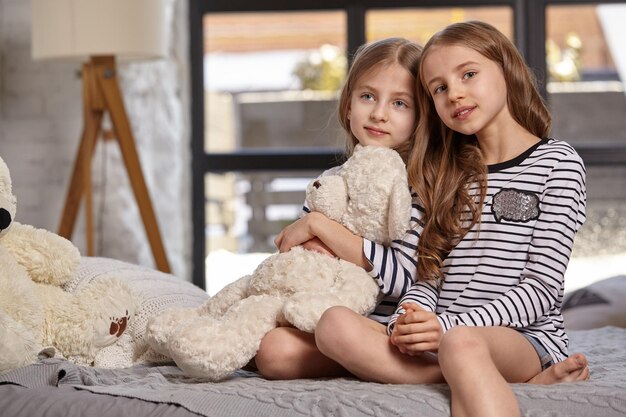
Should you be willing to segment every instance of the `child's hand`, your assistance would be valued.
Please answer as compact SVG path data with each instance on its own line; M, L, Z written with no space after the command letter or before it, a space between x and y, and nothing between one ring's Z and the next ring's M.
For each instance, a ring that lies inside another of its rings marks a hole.
M334 258L337 257L332 250L319 239L320 238L315 237L301 244L301 246L308 250L311 250L323 254L328 255Z
M277 236L274 241L276 246L280 252L288 252L293 247L304 243L316 237L311 232L310 222L312 221L313 212L302 217L284 228Z
M419 355L427 351L437 351L443 332L438 320L436 314L425 310L414 303L403 303L402 307L407 311L398 317L394 328L390 338L391 343L397 347L402 353L414 356Z

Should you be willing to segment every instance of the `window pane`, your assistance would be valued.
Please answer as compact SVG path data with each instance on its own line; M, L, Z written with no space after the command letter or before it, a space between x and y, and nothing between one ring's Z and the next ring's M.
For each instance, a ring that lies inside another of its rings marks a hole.
M594 4L578 6L552 6L547 9L547 35L546 44L548 76L548 99L553 117L553 136L576 145L610 144L622 147L626 142L626 99L622 74L626 73L623 41L626 37L625 25L626 13L625 3L620 5L600 6ZM577 236L566 279L566 290L570 291L598 280L626 273L626 166L587 166L587 220Z
M343 148L344 137L335 112L337 93L346 74L346 17L344 12L324 12L239 13L218 13L206 15L203 21L204 35L205 151L235 153L252 149ZM321 172L230 172L225 174L209 174L205 175L206 219L206 283L209 293L214 293L227 283L251 272L263 258L276 251L273 240L279 230L299 217L305 195L305 186Z
M572 257L566 275L565 291L570 291L602 279L626 274L626 167L622 166L615 167L587 167L587 189L588 193L587 210L587 220L580 230L576 237Z
M434 33L452 23L473 20L482 20L494 25L506 35L511 37L513 17L512 10L508 6L496 7L452 8L419 9L415 8L374 10L368 12L366 16L367 40L371 41L388 37L400 36L425 44Z
M568 141L573 144L608 143L624 143L626 139L626 101L623 80L619 79L620 69L617 64L621 59L622 65L626 65L623 44L626 34L624 30L624 21L626 15L625 4L601 6L594 5L572 6L552 6L547 8L547 35L546 44L548 76L548 99L553 117L553 136ZM623 18L614 20L616 13L616 6L622 8ZM622 74L626 73L626 68L621 68Z
M319 176L320 172L256 172L252 173L231 172L223 174L205 174L206 215L207 279L207 291L212 294L233 280L252 272L261 260L277 250L272 242L280 230L297 219L302 211L306 187L313 178Z
M346 43L345 12L316 12L249 13L211 14L204 17L205 112L205 148L207 152L227 152L254 148L343 147L343 138L335 113L337 91L342 83L346 72Z

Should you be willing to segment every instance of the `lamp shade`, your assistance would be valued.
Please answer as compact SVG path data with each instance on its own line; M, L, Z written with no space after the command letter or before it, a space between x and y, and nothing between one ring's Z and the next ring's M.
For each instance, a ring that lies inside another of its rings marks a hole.
M32 0L32 58L37 59L77 57L84 57L96 55L114 55L123 59L148 59L166 56L165 9L164 0Z

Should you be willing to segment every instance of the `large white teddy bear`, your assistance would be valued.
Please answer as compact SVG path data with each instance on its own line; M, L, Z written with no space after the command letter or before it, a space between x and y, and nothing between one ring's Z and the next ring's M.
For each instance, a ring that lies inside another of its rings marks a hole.
M147 342L157 351L172 358L187 375L215 380L223 379L248 363L255 355L265 334L276 326L292 326L307 332L313 332L320 317L327 308L338 305L349 307L359 314L368 314L375 308L379 294L379 287L373 278L362 268L348 262L296 246L290 252L274 254L261 263L253 273L238 280L224 288L196 310L171 310L154 318L147 324ZM306 200L311 211L318 211L341 223L354 233L382 244L401 237L409 227L411 200L404 163L396 151L382 147L365 147L357 146L352 156L332 175L324 175L308 184Z
M53 347L59 354L79 363L90 364L99 350L115 342L122 335L135 310L135 300L127 285L116 279L103 279L74 294L62 290L62 285L70 281L80 260L79 251L71 242L53 233L14 221L17 204L13 193L9 169L0 157L0 373L35 362L43 348Z

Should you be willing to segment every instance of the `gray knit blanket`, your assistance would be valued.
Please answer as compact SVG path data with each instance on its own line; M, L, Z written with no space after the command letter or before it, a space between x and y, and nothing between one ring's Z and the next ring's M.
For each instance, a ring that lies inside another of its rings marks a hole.
M111 403L117 399L134 399L136 404L166 404L172 409L163 416L183 415L174 412L182 410L192 415L227 417L258 416L359 416L413 416L436 417L450 415L448 387L443 384L421 385L391 385L363 382L348 378L287 381L267 381L250 372L240 371L226 381L214 383L186 377L173 365L150 366L145 364L119 369L89 368L58 359L46 359L38 363L0 376L0 416L45 415L42 407L36 404L37 390L47 389L46 399L57 390L70 388L73 393L79 392ZM591 381L544 386L514 383L513 388L520 402L523 416L542 417L565 416L579 417L600 416L626 416L626 329L608 327L600 329L570 332L571 352L582 351L588 356L592 372ZM74 396L63 412L65 416L88 415L81 404ZM142 410L130 410L131 405L125 405L128 415L141 416ZM55 399L54 405L63 402Z

